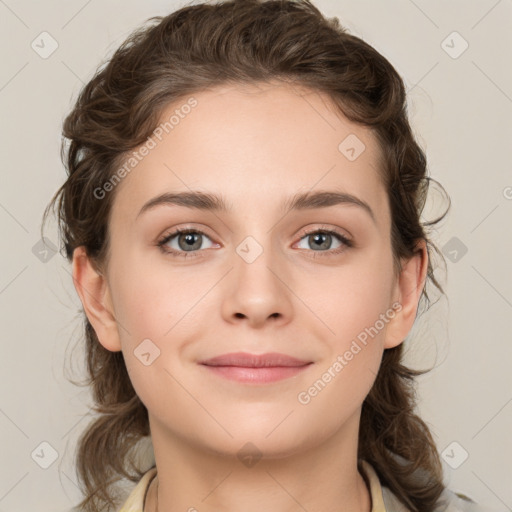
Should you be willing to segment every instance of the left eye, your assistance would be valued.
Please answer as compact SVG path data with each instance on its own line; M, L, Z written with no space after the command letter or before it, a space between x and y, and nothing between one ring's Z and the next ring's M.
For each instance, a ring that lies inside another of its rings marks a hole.
M321 249L330 250L334 250L339 248L343 246L350 246L350 241L346 237L341 234L334 231L328 230L319 230L307 233L300 239L305 241L310 247L298 247L308 249L312 247L317 247L317 249L312 249L316 251L320 248L320 252L325 252ZM333 238L338 240L339 245L333 248L329 246L331 246Z

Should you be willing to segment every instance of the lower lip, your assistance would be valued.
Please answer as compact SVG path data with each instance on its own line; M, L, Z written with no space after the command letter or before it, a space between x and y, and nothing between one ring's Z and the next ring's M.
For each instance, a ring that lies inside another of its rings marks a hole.
M285 379L296 375L308 368L311 363L302 366L286 367L256 367L220 366L213 366L203 365L212 372L227 379L245 383L270 383Z

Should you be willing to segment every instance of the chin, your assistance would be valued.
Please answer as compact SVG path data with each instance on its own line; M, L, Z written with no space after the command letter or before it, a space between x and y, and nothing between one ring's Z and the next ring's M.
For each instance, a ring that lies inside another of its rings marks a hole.
M276 428L276 424L270 429L265 428L262 432L261 425L240 423L236 431L229 430L233 438L220 432L213 437L211 436L203 440L208 449L220 455L227 456L234 456L240 459L247 457L277 459L288 457L301 452L317 444L320 440L310 433L302 432L290 431L291 424L284 427L284 424Z

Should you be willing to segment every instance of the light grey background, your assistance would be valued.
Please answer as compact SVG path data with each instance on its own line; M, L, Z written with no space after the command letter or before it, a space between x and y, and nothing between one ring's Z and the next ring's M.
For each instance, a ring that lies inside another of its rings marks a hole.
M511 363L512 273L510 268L512 205L512 70L512 0L448 1L435 0L351 1L318 0L314 3L328 16L337 16L350 31L366 40L389 59L405 79L409 92L411 122L428 156L430 173L444 185L453 202L451 214L434 234L435 241L447 251L447 301L443 299L418 321L408 342L408 361L418 366L437 366L419 381L420 411L435 435L450 487L498 510L512 510L511 462L512 390ZM134 28L150 16L167 14L185 2L156 0L146 1L50 0L43 2L0 0L2 63L0 71L0 93L2 157L2 186L0 190L0 222L2 229L0 308L3 336L2 340L0 414L2 465L0 472L0 512L67 510L80 499L72 462L76 440L88 421L89 391L69 384L65 376L80 377L63 369L71 361L76 372L83 367L80 347L72 352L82 333L81 305L70 280L70 266L58 253L43 263L37 248L42 211L66 175L59 158L61 124L82 85ZM31 46L33 40L43 52L40 33L46 31L59 43L56 51L44 60ZM45 470L39 465L51 462L51 449L42 442L50 443L58 458ZM57 244L56 226L50 224L46 236ZM429 203L429 212L441 206L434 195ZM456 469L451 469L462 461L466 451L469 457ZM442 268L435 274L444 279Z

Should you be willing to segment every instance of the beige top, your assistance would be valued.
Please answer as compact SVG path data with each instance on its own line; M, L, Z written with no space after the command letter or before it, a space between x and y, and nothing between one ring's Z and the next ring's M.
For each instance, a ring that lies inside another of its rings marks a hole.
M373 467L367 461L362 461L362 467L368 480L370 493L372 504L371 512L409 512L408 510L387 487L382 487L379 479ZM157 471L155 466L145 473L131 493L119 512L143 512L145 497L152 479L156 476ZM491 512L474 503L463 499L451 491L446 489L443 493L439 502L439 506L432 512Z

